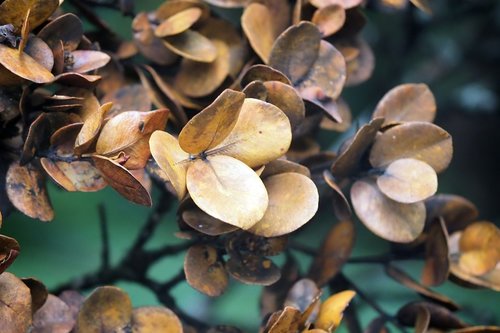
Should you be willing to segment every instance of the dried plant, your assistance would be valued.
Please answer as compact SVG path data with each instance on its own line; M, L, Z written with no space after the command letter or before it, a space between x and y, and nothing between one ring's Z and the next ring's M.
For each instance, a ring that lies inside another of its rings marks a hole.
M211 297L222 296L232 278L243 283L262 285L260 332L334 332L345 316L350 332L362 331L355 309L359 298L379 313L364 332L386 332L388 325L405 333L408 326L416 331L499 332L500 327L468 324L454 313L461 305L433 289L450 279L464 285L500 291L500 230L494 223L479 220L476 206L463 197L438 193L438 175L449 166L453 153L452 136L434 123L437 108L434 96L425 83L402 83L387 92L376 106L368 123L360 125L336 150L320 148L319 131L345 132L354 127L349 105L342 97L344 88L368 81L375 67L374 54L361 33L366 21L363 11L373 2L357 0L172 0L161 3L151 12L134 13L134 1L97 0L71 1L76 12L67 14L60 0L4 0L0 2L0 151L2 197L0 223L15 209L32 218L48 222L55 217L45 184L50 180L66 191L95 192L109 185L128 201L153 208L131 248L117 265L109 264L105 208L100 206L104 245L101 268L49 292L43 283L33 278L21 279L5 271L22 252L16 239L0 234L0 325L2 333L47 332L241 332L237 327L213 326L189 315L178 307L170 289L182 282ZM374 263L383 265L386 277L426 298L402 305L397 313L389 314L342 272L345 263ZM387 255L351 258L359 222L391 246ZM320 211L338 220L317 246L304 246L293 237ZM177 211L178 236L184 243L152 249L145 248L165 212ZM121 280L141 284L155 293L162 306L134 308L126 292L110 285ZM184 269L169 280L159 282L147 276L148 269L161 258L185 252ZM99 7L109 7L133 18L130 41L121 39L94 10ZM399 260L421 260L424 264L419 281L392 263ZM311 264L303 273L291 249L311 255ZM218 13L239 7L241 29ZM377 7L405 9L407 1L378 1ZM427 14L432 10L427 0L409 1ZM99 34L85 35L82 19L96 26ZM287 258L281 267L270 258L280 253ZM155 203L150 193L154 189L162 194ZM79 292L97 288L86 297Z

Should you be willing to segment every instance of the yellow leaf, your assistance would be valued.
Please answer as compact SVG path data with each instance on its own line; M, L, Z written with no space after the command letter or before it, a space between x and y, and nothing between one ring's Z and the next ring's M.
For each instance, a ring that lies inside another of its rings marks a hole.
M352 299L356 294L353 290L347 290L338 293L331 296L325 301L321 305L319 313L317 318L315 322L315 328L326 330L330 332L334 331L339 325L343 317L343 313L345 309L349 304Z

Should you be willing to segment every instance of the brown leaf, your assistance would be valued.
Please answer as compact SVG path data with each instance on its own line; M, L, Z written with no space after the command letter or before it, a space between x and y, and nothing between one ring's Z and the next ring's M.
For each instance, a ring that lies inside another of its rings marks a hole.
M375 65L375 57L373 52L371 48L367 42L360 37L359 37L354 40L354 42L359 52L355 58L351 60L346 62L347 70L347 79L344 86L352 86L357 85L364 82L370 78L373 72Z
M344 24L346 18L345 9L339 4L334 4L319 8L315 11L311 20L313 23L317 25L324 38L332 35L338 31Z
M108 116L114 116L125 111L135 110L138 111L147 111L151 110L151 100L149 97L147 89L140 84L129 84L115 90L113 90L106 94L100 101L104 104L111 102L112 106L111 110L108 112Z
M43 27L37 35L37 36L45 41L53 51L62 41L63 49L67 51L72 51L76 50L83 36L83 25L80 19L74 13L67 13L58 17Z
M18 255L20 251L20 247L17 241L13 238L0 234L0 274L6 270L12 263ZM1 221L2 217L0 212L0 227L1 225Z
M54 77L47 69L33 59L32 57L25 53L20 54L16 49L13 49L3 44L0 44L0 64L8 70L17 76L36 83L47 83L52 81Z
M263 183L254 171L242 162L229 156L215 155L202 160L197 160L188 168L186 180L189 193L198 207L210 215L222 221L246 230L250 228L263 217L268 205L268 195Z
M393 200L404 203L415 203L426 199L433 195L437 190L437 175L433 168L426 163L412 158L403 158L394 161L388 165L383 174L377 178L377 184L380 190L386 195Z
M268 7L260 3L253 2L246 7L241 18L241 22L242 28L250 43L253 49L265 63L268 63L272 48L278 32L276 30L273 25L274 19Z
M66 290L59 295L59 298L67 304L70 310L71 315L74 321L75 322L76 322L81 307L85 300L85 299L86 298L76 291L72 290Z
M310 267L308 275L310 279L316 282L319 287L323 286L335 276L341 269L343 265L350 257L355 241L355 232L354 223L349 220L345 220L339 222L332 227L324 239L322 244Z
M424 84L402 84L392 89L384 95L378 104L373 114L372 118L381 117L385 119L383 126L388 126L405 122L413 121L430 122L434 121L436 110L436 102L434 97L428 86Z
M196 31L189 29L175 36L170 36L163 39L164 45L174 53L191 60L201 62L213 62L217 56L217 49L213 43L206 37Z
M161 23L155 30L155 35L158 37L165 37L175 35L183 32L190 28L199 20L202 14L202 9L195 7L191 7L175 14L169 17Z
M362 158L367 150L372 144L383 122L383 118L377 118L372 120L369 124L363 125L356 133L354 137L350 140L345 148L339 154L337 158L332 165L331 170L334 176L339 177L346 177L358 171L359 165Z
M246 284L254 284L267 286L272 284L279 280L281 276L280 268L274 264L270 259L250 254L231 256L229 260L227 261L226 266L227 271L236 279Z
M110 186L127 199L135 203L146 206L152 206L151 196L145 187L125 168L107 157L98 155L93 155L92 158L96 167L100 171L102 176Z
M45 285L40 281L34 278L22 278L23 283L30 289L31 299L32 306L31 307L33 315L44 305L47 299L48 295L48 291Z
M302 79L311 68L318 57L320 48L321 34L317 27L312 23L304 21L290 27L278 36L273 46L269 59L269 65L283 73L290 79L293 84Z
M40 171L30 164L21 167L18 162L13 162L10 166L6 178L6 185L8 197L14 206L27 216L38 219L42 221L49 221L53 219L54 215L46 190L43 176Z
M426 333L428 330L430 322L431 317L430 313L428 309L424 307L418 307L415 322L415 333Z
M448 243L448 234L445 223L442 217L439 217L434 220L431 225L428 232L428 237L426 243L426 255L425 264L422 272L421 279L422 283L427 286L436 286L442 284L448 279L450 262L449 258L450 254Z
M409 122L390 128L381 135L377 137L370 153L370 163L375 167L383 167L388 165L397 159L406 158L414 158L427 163L438 173L446 169L450 162L453 152L452 139L449 133L437 126L426 122Z
M387 275L399 283L417 292L424 297L441 304L445 306L451 310L456 310L461 307L452 300L446 296L430 289L421 284L416 281L409 275L405 272L393 265L390 264L385 266L385 271Z
M311 219L315 214L318 208L319 196L317 188L310 178L298 173L289 172L267 177L264 182L269 198L269 203L266 211L262 219L252 226L249 231L257 235L267 237L275 237L290 233L301 227ZM290 196L290 188L296 190L295 195Z
M163 65L167 65L171 64L177 60L178 56L167 48L164 44L162 40L154 35L154 31L149 21L147 13L141 11L134 19L132 23L134 42L142 55L156 64Z
M46 20L59 6L59 0L5 0L0 5L0 25L9 23L13 24L18 31L20 31L27 12L30 11L29 20L29 26L31 30L33 30Z
M226 89L219 95L215 101L194 117L184 126L179 136L179 144L184 151L193 154L198 154L206 151L218 145L231 133L237 122L239 114L245 99L245 94L230 89Z
M156 307L150 306L148 307L143 307L135 308L132 313L131 325L132 327L132 332L137 333L181 333L183 332L181 320L169 309L164 307Z
M225 234L237 230L238 228L232 225L223 222L205 213L201 209L194 207L186 211L182 212L182 220L194 229L200 232L211 236L215 236Z
M154 159L163 171L167 174L169 179L177 194L178 199L181 200L186 194L186 176L189 158L189 154L183 151L179 144L178 140L168 133L161 131L155 131L151 136L149 141L151 153Z
M287 84L277 81L267 81L263 83L267 90L267 95L265 101L276 106L286 114L290 122L292 131L296 129L304 119L305 115L305 106L300 96L294 88Z
M219 151L224 154L236 158L251 167L259 167L284 155L287 151L291 142L291 126L287 116L278 108L271 104L255 99L246 98L240 111L238 119L232 131L213 151Z
M31 300L30 290L22 281L12 274L8 272L0 273L0 321L2 324L2 331L10 333L26 333L32 321Z
M323 178L328 186L333 190L332 196L333 200L333 208L335 216L340 220L346 220L350 219L352 215L352 211L348 201L338 184L336 183L334 178L332 174L327 170L323 170Z
M75 328L77 332L93 333L110 332L116 332L122 329L129 324L132 314L132 307L130 297L123 291L117 287L107 286L96 288L89 297L85 301L82 306L77 319Z
M208 245L197 245L190 247L186 254L184 262L184 270L188 284L197 290L209 296L219 296L224 292L228 285L229 279L223 263L219 258L216 249Z
M212 43L216 49L217 55L216 59L214 61L207 63L194 61L186 58L182 60L180 67L175 80L176 87L185 95L191 97L204 97L216 91L222 84L224 82L230 71L230 55L228 46L224 42L217 40L211 40Z
M204 21L210 14L210 10L209 6L205 3L201 1L197 0L175 0L171 1L165 1L162 5L158 7L154 14L158 20L162 21L178 13L190 8L196 7L202 10L202 15L200 20Z
M295 173L303 175L311 179L311 174L308 168L300 164L290 161L282 159L277 159L265 165L265 167L261 175L260 175L262 179L266 179L268 177L275 175L286 173Z
M290 81L285 74L269 66L261 64L257 64L250 67L244 73L241 79L241 85L244 86L248 85L249 83L257 80L262 82L271 81L278 81L288 85L292 85Z
M73 61L70 70L81 74L89 72L100 68L106 65L110 60L110 56L105 53L100 51L86 50L76 50L71 53Z
M75 154L80 155L88 151L88 150L95 141L99 132L101 128L105 117L113 105L112 103L106 103L98 108L95 112L91 113L86 119L75 141L74 148Z
M365 179L361 181L356 181L351 188L351 199L356 214L366 227L378 236L390 241L403 243L407 243L413 241L420 235L423 230L425 221L425 207L423 202L419 202L410 204L405 204L394 201L387 197L379 190L374 181Z
M164 129L168 114L168 110L164 109L147 112L131 111L124 112L112 118L103 126L96 143L96 152L102 155L111 156L115 155L138 142L156 130Z
M237 8L244 7L248 2L249 4L250 0L207 0L204 2L206 2L212 5L225 8Z
M43 306L33 315L33 327L31 332L36 333L69 333L72 329L75 323L68 305L54 295L49 294L47 299Z
M464 229L469 224L478 218L479 213L475 205L468 200L458 195L446 194L438 194L426 200L425 202L427 213L427 224L429 224L436 218L440 216L444 219L448 232L451 233L455 231Z
M339 4L343 6L346 9L352 8L357 6L361 4L363 0L309 0L310 3L314 6L318 8L322 8L331 5L335 4Z
M435 328L448 330L449 329L463 328L468 325L449 310L442 306L424 301L413 301L400 308L397 314L397 318L400 323L407 326L413 327L416 321L419 307L424 307L430 312L430 326Z
M272 322L271 326L269 322L266 327L268 328L267 332L272 333L279 333L296 332L299 327L300 315L300 311L292 307L286 306L279 314L276 318L276 320Z

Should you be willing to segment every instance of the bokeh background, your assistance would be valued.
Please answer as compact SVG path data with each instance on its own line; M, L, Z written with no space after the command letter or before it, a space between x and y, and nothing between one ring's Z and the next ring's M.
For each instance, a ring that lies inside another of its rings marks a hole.
M449 169L439 176L439 192L462 195L475 203L480 211L480 218L500 223L500 0L437 0L432 2L434 14L429 16L408 5L404 10L387 10L370 0L365 12L369 22L364 30L365 36L375 52L376 66L372 78L359 86L345 89L343 95L351 107L355 124L363 124L370 115L379 99L393 86L407 82L426 82L435 94L438 106L437 124L451 133L454 141L454 157ZM50 223L40 223L15 212L5 219L2 233L17 238L22 248L21 254L9 270L21 277L34 276L42 280L50 288L96 269L100 263L101 240L97 207L101 202L105 205L109 223L112 263L116 263L128 248L148 214L148 209L131 204L110 189L95 193L67 193L50 184L49 190L57 217ZM236 325L249 332L255 332L259 324L258 303L261 288L233 282L226 294L213 300L193 290L185 283L180 283L172 292L180 306L188 313L212 323ZM418 297L384 276L381 265L347 264L345 273L389 312L395 312L399 306ZM452 297L463 306L463 319L478 324L500 324L500 294L486 290L469 290L447 283L436 289ZM297 234L298 241L312 247L319 247L319 240L335 221L333 215L325 214L316 217ZM353 256L378 254L385 251L387 244L374 236L358 223L357 227L358 235ZM165 216L149 247L182 242L173 235L177 230L174 210ZM164 280L176 274L182 266L184 254L161 260L149 273L153 278ZM111 10L99 9L99 14L124 37L129 38L131 20ZM140 286L123 283L118 285L130 293L135 306L157 304L155 295ZM335 149L349 133L338 135L320 132L323 146ZM363 327L376 316L375 312L360 300L356 300ZM422 262L405 261L398 264L418 279ZM137 10L153 10L162 2L157 0L136 1ZM305 269L310 261L306 256L294 252ZM237 10L219 11L223 15L235 18L241 13ZM66 0L65 9L72 11L71 5ZM282 262L283 258L277 257L276 262Z

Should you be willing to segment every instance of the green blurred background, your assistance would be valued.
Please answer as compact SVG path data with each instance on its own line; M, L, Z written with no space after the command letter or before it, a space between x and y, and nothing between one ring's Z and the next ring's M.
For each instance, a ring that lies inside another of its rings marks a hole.
M365 11L368 19L365 35L376 54L376 68L372 78L359 86L345 89L344 96L350 105L357 123L362 124L370 115L376 104L386 91L398 84L406 82L424 82L430 86L436 97L438 105L438 116L436 123L451 133L454 141L454 158L450 168L439 177L439 192L459 194L473 201L479 208L481 218L500 223L499 201L500 197L500 113L499 109L500 87L500 1L443 1L433 1L434 15L429 16L409 7L402 11L384 11L372 1ZM97 205L104 202L108 216L112 263L117 263L129 246L146 218L149 209L131 204L110 189L95 193L67 193L50 184L49 191L57 217L50 223L43 223L15 213L5 219L2 233L17 238L22 248L21 254L9 270L19 276L34 276L40 279L50 288L98 268L100 264L101 239ZM261 288L233 282L227 292L220 298L208 298L190 288L186 283L180 283L172 292L181 308L196 317L216 324L233 324L249 332L256 332L259 324L258 303ZM385 277L379 264L350 264L345 267L345 273L389 312L395 312L400 305L419 297ZM436 289L452 297L463 306L462 318L476 324L500 324L500 294L486 290L469 290L447 283ZM336 221L332 215L326 214L316 217L297 234L298 241L313 247L319 246L319 240ZM387 244L374 236L358 223L357 227L358 235L353 256L379 254L385 251ZM173 236L177 229L175 213L171 212L163 218L161 225L148 247L155 247L183 242ZM160 261L150 272L152 278L163 280L175 275L182 267L183 253ZM113 28L126 38L130 38L130 20L111 10L100 9L99 12ZM138 285L122 283L122 287L132 296L134 306L157 304L155 295ZM334 148L349 134L319 133L323 146ZM376 315L365 303L356 299L364 328ZM422 262L404 261L399 265L418 279ZM154 10L162 1L136 1L139 10ZM309 262L306 256L294 252L305 270ZM240 11L217 11L223 15L237 17ZM71 6L65 4L65 8L71 11Z

